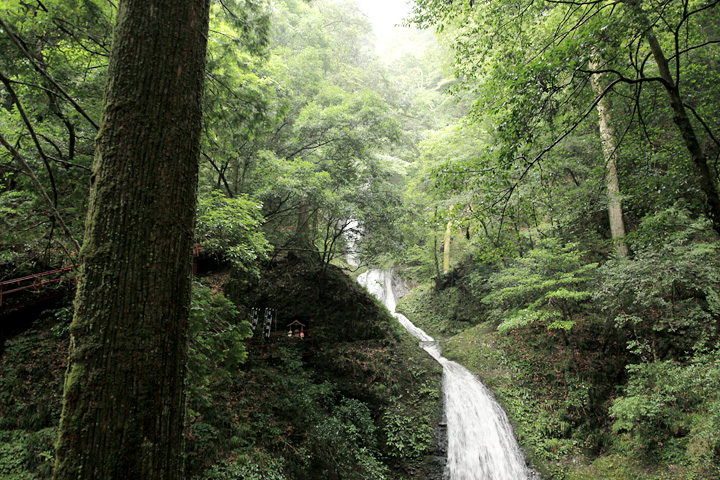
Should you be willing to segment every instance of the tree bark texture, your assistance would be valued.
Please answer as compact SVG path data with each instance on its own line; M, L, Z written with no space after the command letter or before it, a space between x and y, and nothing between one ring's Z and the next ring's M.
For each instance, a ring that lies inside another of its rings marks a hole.
M618 157L617 153L618 143L612 119L612 108L611 99L606 95L599 99L597 106L599 118L599 129L605 164L605 173L608 207L608 211L611 235L618 259L624 260L628 258L628 249L624 239L626 233L625 229L617 169ZM591 80L593 91L599 95L606 88L602 83L602 75L592 75ZM590 61L590 69L595 70L601 68L600 62L596 59Z
M210 0L122 0L119 6L105 99L103 124L98 135L89 210L81 255L82 267L76 298L69 363L66 376L59 438L56 447L55 479L174 479L183 477L182 443L185 401L184 385L192 267L193 228L200 145L201 107Z

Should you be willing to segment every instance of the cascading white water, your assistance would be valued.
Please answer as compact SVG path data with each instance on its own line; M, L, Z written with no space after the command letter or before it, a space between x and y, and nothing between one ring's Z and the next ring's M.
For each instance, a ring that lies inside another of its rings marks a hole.
M531 475L525 465L524 458L514 437L512 428L505 413L479 379L462 365L442 357L439 345L428 335L409 321L404 315L395 313L396 302L392 286L392 271L370 270L358 276L358 281L372 294L381 300L406 329L420 341L420 345L443 366L443 389L447 422L448 456L444 478L451 480L526 480Z

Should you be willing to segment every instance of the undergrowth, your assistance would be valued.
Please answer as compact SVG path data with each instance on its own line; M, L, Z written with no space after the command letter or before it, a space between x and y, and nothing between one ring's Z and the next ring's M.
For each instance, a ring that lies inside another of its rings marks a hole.
M429 284L416 289L402 300L399 307L417 325L430 333L450 337L443 340L444 354L476 371L506 409L520 443L533 465L548 479L584 480L588 479L703 480L720 479L720 345L718 332L720 279L716 242L683 216L675 215L673 227L662 231L663 243L649 242L641 229L632 238L635 257L628 261L590 262L575 245L559 243L557 239L539 242L523 256L494 266L466 266L454 283L471 287L461 295ZM451 312L465 302L464 315L478 324L460 328ZM643 229L657 228L652 217L646 220ZM475 317L466 305L475 305Z
M440 418L440 366L413 342L393 317L355 282L333 267L325 268L300 260L265 264L264 280L248 280L253 293L241 292L244 272L230 280L232 294L223 294L227 274L208 278L194 286L186 422L186 478L200 480L284 480L291 479L396 480L426 477L433 466L428 460L435 446L434 429ZM0 478L18 480L49 478L53 464L54 442L60 413L65 360L68 351L70 306L47 312L29 330L6 342L0 365ZM302 350L280 349L267 358L248 358L244 339L252 333L247 321L251 307L275 307L282 322L296 317L315 329L315 356L302 359Z

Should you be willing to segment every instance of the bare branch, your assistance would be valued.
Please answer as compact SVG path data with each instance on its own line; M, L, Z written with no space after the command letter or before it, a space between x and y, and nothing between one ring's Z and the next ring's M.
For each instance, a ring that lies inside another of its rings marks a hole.
M668 58L669 61L675 59L678 55L682 55L694 50L705 47L709 45L720 44L720 40L711 40L706 42L686 48L677 52L676 54L669 57Z
M18 151L0 134L0 143L5 147L21 166L24 171L31 179L36 188L52 213L53 217L57 220L65 232L75 249L76 253L79 253L80 249L80 245L74 237L51 200L48 196L44 189L29 165Z
M697 120L703 127L708 135L719 148L720 146L720 141L715 137L710 128L707 124L691 105L684 102L683 103L684 106L691 111Z
M653 82L659 82L668 88L668 83L664 78L660 77L642 77L634 79L627 78L620 72L616 70L612 69L601 69L595 70L577 69L582 73L590 74L591 75L608 73L616 75L619 78L613 83L622 83L633 84Z
M78 103L61 87L49 73L42 68L31 54L27 50L19 39L16 34L13 33L0 15L0 27L2 27L13 42L38 72L48 80L75 108L96 130L100 130L98 126Z
M0 81L4 84L24 123L29 132L39 154L46 168L51 185L53 194L54 206L56 208L58 204L58 196L53 172L48 161L48 158L41 145L33 127L28 118L20 101L7 77L0 71Z
M204 157L209 161L212 166L217 172L225 187L230 198L234 198L234 195L232 191L224 174L225 169L220 169L215 163L211 157L204 152L201 152Z

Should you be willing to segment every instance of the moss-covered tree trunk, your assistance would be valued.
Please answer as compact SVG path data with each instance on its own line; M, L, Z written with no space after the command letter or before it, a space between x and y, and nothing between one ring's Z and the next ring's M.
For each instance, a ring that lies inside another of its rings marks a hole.
M56 454L54 479L169 479L183 477L182 445L185 397L184 386L192 264L193 225L197 179L202 93L210 0L122 0L119 5L106 94L103 123L98 138L89 211L81 256L83 265L75 303L75 315L71 326L72 340Z

